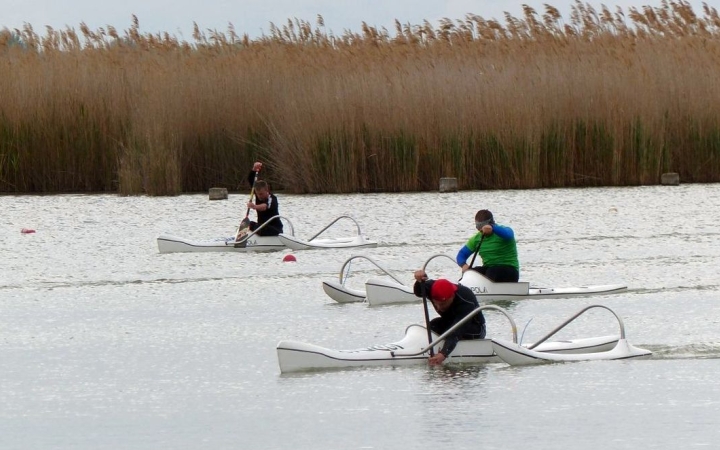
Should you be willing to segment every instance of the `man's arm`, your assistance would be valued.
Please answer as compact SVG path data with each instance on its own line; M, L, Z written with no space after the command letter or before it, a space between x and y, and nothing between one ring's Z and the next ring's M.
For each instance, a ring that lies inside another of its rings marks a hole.
M471 250L467 245L464 245L457 254L456 259L457 264L461 267L465 265L468 258L473 252L472 248Z
M510 240L514 238L514 231L510 227L494 224L492 226L493 232L499 237L505 240Z

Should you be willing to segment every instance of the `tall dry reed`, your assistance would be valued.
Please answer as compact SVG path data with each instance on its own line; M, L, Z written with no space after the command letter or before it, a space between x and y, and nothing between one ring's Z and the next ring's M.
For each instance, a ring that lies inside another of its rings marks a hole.
M116 191L125 194L169 195L217 186L238 189L254 159L268 162L264 175L276 187L299 193L434 190L441 176L457 177L461 188L517 188L654 184L663 172L676 171L687 183L720 181L720 21L717 11L706 6L699 15L684 1L664 1L661 6L611 10L576 1L568 22L549 4L541 14L527 6L522 17L506 16L503 23L469 14L461 20L443 20L438 26L398 24L392 32L363 25L360 33L331 34L318 16L317 25L293 19L258 40L238 35L231 26L225 33L196 29L191 44L167 34L141 34L136 17L130 30L74 28L37 33L31 28L0 31L0 192Z

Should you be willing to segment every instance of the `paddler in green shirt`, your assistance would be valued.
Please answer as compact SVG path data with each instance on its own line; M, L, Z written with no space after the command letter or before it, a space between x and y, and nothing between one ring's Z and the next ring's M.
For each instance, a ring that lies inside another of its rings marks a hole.
M476 270L491 280L497 282L517 282L519 278L519 266L516 241L512 228L495 223L492 213L488 210L481 210L476 213L475 220L478 233L471 237L458 253L456 259L463 272L469 269ZM470 263L467 262L468 258L476 253L480 255L482 262L482 266L470 267L474 260L474 256Z

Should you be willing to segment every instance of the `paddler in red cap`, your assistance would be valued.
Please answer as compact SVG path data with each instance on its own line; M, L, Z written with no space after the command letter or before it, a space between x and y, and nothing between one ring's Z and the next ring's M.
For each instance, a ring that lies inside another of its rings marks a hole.
M416 296L423 297L423 287L425 288L425 292L439 316L431 320L429 324L430 330L439 336L480 306L474 294L468 287L456 284L442 278L437 280L428 279L427 275L423 269L415 271L414 276L416 281L414 285L414 292ZM473 318L445 338L443 346L439 353L429 358L430 365L438 365L443 363L456 347L458 341L462 339L483 339L486 334L485 319L482 312L478 312Z

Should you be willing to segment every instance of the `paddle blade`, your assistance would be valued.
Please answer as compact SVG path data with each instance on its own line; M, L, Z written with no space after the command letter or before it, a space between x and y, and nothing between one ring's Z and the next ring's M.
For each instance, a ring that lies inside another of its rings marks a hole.
M250 221L248 217L245 217L241 222L239 226L236 235L236 239L234 240L238 241L242 239L243 237L247 235L250 230Z

